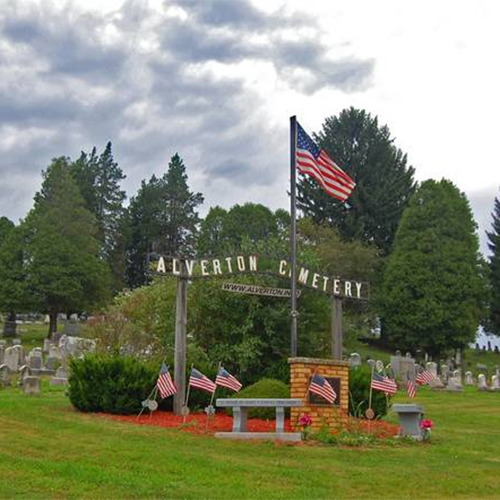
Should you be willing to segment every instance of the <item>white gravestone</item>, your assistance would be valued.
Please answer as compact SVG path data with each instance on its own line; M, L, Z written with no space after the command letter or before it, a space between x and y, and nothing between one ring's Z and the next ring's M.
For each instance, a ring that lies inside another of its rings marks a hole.
M10 385L11 384L10 375L10 371L7 365L6 364L2 364L1 366L0 364L0 387L6 387Z
M8 367L11 372L17 372L17 371L19 367L19 354L18 350L13 347L9 347L5 350L4 355L4 364Z
M491 381L491 385L490 390L495 391L500 391L500 377L496 375L493 375Z
M481 374L478 375L478 390L485 391L488 389L485 375L481 373Z
M437 363L433 362L427 362L426 364L426 368L433 376L437 378L438 374L438 368Z
M353 352L355 353L351 353L350 356L349 362L351 367L356 367L361 366L362 362L360 354Z
M23 380L23 390L24 394L40 394L41 390L41 379L40 377L32 376L26 376Z
M473 375L471 371L467 371L465 374L465 384L469 386L475 385L474 384L474 380Z

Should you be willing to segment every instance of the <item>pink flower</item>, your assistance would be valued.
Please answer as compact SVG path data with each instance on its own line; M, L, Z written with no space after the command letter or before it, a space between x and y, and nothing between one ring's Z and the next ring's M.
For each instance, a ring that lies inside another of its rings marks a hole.
M433 424L433 422L432 421L428 419L425 419L420 421L420 428L425 430L429 430L432 428Z
M299 424L300 425L305 428L310 426L312 423L312 418L307 414L305 414L300 417L298 422Z

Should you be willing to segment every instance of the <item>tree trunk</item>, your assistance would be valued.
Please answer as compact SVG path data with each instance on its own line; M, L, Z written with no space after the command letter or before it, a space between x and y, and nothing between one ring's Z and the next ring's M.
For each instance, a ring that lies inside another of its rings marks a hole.
M47 338L51 340L53 336L57 331L57 318L58 312L53 310L51 310L49 314L50 321L49 322L49 329Z
M4 324L3 332L3 336L6 337L15 337L17 324L16 323L16 313L14 312L9 312L6 316Z

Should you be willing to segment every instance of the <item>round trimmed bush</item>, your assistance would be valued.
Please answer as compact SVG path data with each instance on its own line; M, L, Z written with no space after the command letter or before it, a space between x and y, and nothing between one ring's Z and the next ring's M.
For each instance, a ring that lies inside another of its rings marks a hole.
M289 386L279 380L271 379L263 379L245 388L232 397L236 399L257 398L289 398L290 393ZM274 419L275 417L276 411L274 407L269 408L251 408L249 411L249 418ZM227 412L231 414L231 410Z
M368 408L371 379L371 368L368 366L360 366L362 367L351 368L349 376L349 414L356 417L364 417L365 412ZM386 414L388 410L388 399L384 393L380 391L372 390L372 409L374 410L376 418L380 418Z
M129 414L138 413L141 409L141 402L146 399L156 383L158 375L158 370L134 358L121 356L97 355L88 355L81 359L71 359L70 366L69 387L68 392L71 403L79 410L85 412L104 412L118 414Z

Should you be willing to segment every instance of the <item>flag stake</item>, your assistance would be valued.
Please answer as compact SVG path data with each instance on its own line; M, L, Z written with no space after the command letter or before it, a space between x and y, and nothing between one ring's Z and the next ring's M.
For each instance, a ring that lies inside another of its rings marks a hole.
M217 387L217 383L216 386L212 394L209 406L209 410L213 403L215 394ZM210 419L210 415L207 411L206 429L208 429L209 419ZM217 370L217 375L222 365L222 362L219 362Z
M189 397L190 391L190 382L189 384L190 379L189 378L188 384L184 407L183 408L187 408L188 406ZM183 424L185 424L187 416L185 413L185 410L183 409ZM194 366L192 363L190 373L191 373Z
M297 318L298 314L297 307L296 284L296 153L297 131L297 123L295 115L290 118L290 206L291 222L290 245L291 275L291 357L297 357L297 346L298 342L297 335Z

